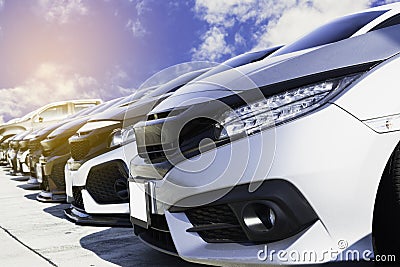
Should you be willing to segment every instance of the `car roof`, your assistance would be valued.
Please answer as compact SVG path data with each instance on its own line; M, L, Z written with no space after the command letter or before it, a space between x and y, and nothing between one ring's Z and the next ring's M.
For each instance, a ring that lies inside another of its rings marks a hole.
M374 27L378 25L382 22L400 13L400 2L389 4L388 4L372 8L358 12L352 13L355 14L364 13L368 12L377 11L387 11L357 31L352 37L361 35L366 33L373 29Z

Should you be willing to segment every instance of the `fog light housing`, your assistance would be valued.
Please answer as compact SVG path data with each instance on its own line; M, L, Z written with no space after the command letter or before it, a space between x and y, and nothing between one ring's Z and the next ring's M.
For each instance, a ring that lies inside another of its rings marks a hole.
M258 203L253 203L246 206L243 211L243 219L244 223L249 230L255 232L267 232L271 230L275 226L276 220L276 214L274 210L269 206L264 204Z
M293 207L299 208L294 201L290 197L286 201L288 202L275 201L278 199L253 200L235 203L231 203L230 206L236 215L243 230L250 241L257 242L272 242L285 239L296 234L310 226L315 220L314 214L306 211L310 208L305 206L295 212Z

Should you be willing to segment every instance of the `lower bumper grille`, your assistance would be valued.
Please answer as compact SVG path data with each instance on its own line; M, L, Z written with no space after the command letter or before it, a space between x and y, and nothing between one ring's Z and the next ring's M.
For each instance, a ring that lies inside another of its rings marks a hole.
M57 189L60 189L65 190L65 164L68 162L66 161L54 165L52 171L50 178L54 183L56 185Z
M249 242L249 240L239 223L234 213L228 205L219 205L215 206L209 206L190 209L184 212L189 220L194 226L190 231L193 232L197 232L203 240L210 243L245 242Z
M95 201L101 204L111 204L128 203L129 201L128 186L127 181L128 177L128 173L126 165L122 161L116 160L99 165L92 168L89 173L86 185L86 188Z
M152 215L151 220L152 224L150 228L146 229L135 225L134 230L136 235L140 237L145 242L163 251L173 254L177 255L177 251L173 242L172 237L168 229L166 220L164 216L158 215Z
M74 206L77 208L82 209L84 209L84 205L82 196L82 192L81 191L85 188L82 186L73 186L72 189L74 200L72 204Z
M50 190L49 186L48 177L44 175L42 178L41 189L45 191L49 191Z

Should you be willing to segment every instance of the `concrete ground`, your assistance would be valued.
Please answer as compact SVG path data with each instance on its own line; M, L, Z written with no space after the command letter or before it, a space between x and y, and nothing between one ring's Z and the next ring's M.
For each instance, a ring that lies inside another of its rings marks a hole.
M120 228L77 226L64 218L63 210L69 205L61 204L42 203L35 200L38 190L28 190L23 177L6 175L7 169L0 166L0 266L75 266L169 266L200 266L185 262L176 257L166 255L144 245L138 238L133 235L133 230L129 228Z

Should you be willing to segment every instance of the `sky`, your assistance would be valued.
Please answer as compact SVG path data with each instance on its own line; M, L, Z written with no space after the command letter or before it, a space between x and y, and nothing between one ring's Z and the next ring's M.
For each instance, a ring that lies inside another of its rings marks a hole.
M99 98L106 100L127 95L154 74L172 65L194 61L222 62L236 55L249 51L261 49L290 42L325 22L346 14L382 4L398 2L394 0L198 0L0 0L0 122L24 115L28 112L50 102L72 99L91 98Z

